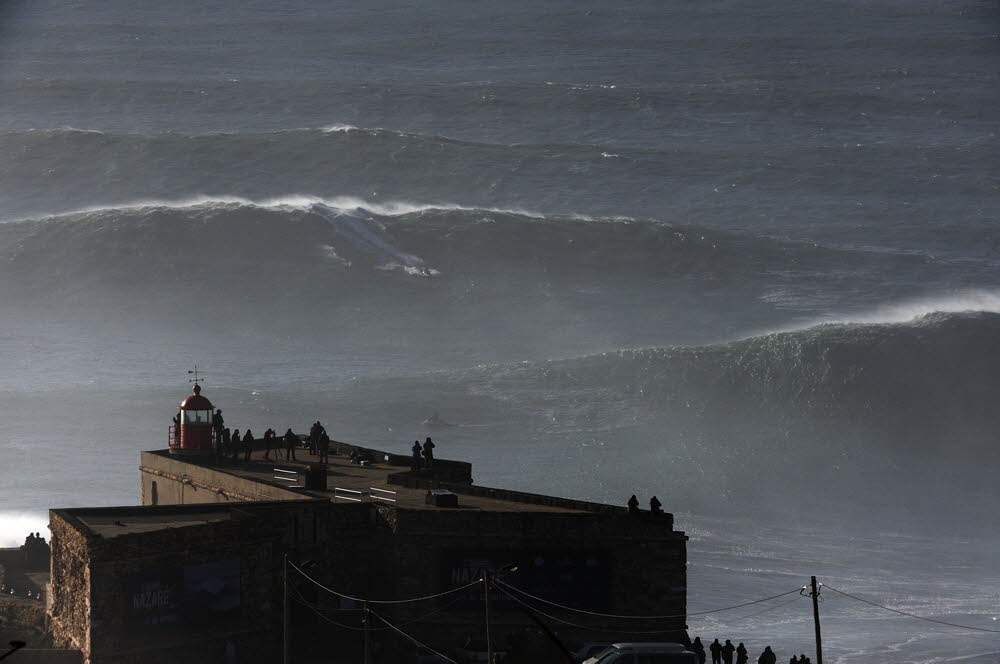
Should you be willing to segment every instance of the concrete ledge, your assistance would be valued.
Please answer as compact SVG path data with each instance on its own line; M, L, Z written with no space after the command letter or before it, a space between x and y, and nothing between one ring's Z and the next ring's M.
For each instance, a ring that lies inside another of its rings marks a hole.
M628 516L627 508L610 505L524 492L465 484L442 482L420 475L421 471L391 474L388 478L388 484L403 486L414 489L447 489L457 494L484 497L507 501L563 508L601 514L620 516ZM654 515L644 511L633 517L671 528L673 527L673 514Z
M429 477L440 481L460 483L469 483L473 482L472 473L472 463L435 458L431 469L422 469L416 472L424 473ZM412 468L413 456L392 453L361 446L331 440L331 451L348 457L352 451L370 451L374 456L379 464L402 467L408 469Z

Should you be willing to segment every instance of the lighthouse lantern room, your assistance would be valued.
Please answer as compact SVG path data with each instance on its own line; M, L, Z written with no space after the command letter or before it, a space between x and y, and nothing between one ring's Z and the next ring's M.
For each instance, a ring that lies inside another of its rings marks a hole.
M195 381L192 393L179 405L173 433L170 440L170 452L176 454L189 454L208 453L212 452L213 426L212 428L213 405L207 398L201 395L201 386Z

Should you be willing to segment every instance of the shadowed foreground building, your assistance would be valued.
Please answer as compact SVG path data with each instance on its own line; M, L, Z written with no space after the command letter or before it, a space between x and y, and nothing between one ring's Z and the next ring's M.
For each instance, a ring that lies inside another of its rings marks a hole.
M483 569L501 581L490 589L490 631L495 650L515 652L536 622L512 596L551 614L595 629L581 630L535 615L569 643L622 637L621 629L664 630L658 639L674 641L686 639L686 536L674 529L671 514L628 514L625 508L475 486L468 463L436 459L432 469L410 470L411 458L375 451L372 465L351 464L346 457L356 447L334 442L329 465L319 466L303 449L298 455L310 462L269 462L257 450L251 463L218 462L211 453L185 454L156 451L141 453L142 507L51 509L51 567L50 628L56 645L81 650L88 662L282 661L285 603L290 607L287 631L291 661L358 661L363 647L362 605L352 598L396 600L421 597L475 584L449 595L410 603L369 605L369 651L372 661L413 662L419 650L384 621L429 645L453 654L468 641L485 642ZM605 613L674 616L638 626L569 613L518 594L511 586L559 604ZM289 566L287 600L283 578L285 556L324 588ZM500 577L501 568L518 568Z

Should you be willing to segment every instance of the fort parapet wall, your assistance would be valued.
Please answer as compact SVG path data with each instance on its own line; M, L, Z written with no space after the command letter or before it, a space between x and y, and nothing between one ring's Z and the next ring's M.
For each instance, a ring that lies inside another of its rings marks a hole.
M142 479L141 500L144 505L174 505L200 503L218 503L308 499L310 496L294 489L258 478L244 478L229 472L191 462L188 457L176 457L156 452L142 452L140 470Z

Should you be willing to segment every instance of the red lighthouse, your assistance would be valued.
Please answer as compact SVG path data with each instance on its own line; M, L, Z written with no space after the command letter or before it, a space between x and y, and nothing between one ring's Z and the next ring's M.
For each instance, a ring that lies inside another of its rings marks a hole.
M175 454L188 454L211 453L213 432L212 423L213 405L207 398L201 395L201 387L196 381L192 392L179 406L178 416L175 420L175 432L170 441L170 453Z

